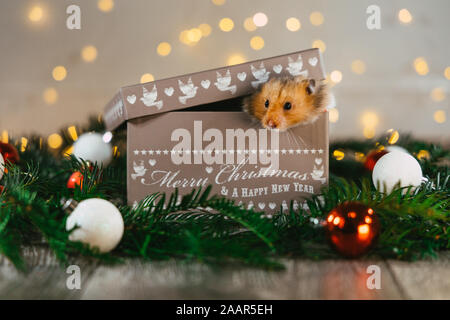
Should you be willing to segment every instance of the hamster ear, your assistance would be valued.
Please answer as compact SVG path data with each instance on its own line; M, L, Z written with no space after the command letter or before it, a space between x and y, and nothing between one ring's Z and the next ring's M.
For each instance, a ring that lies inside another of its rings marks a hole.
M306 92L310 95L314 94L316 87L316 83L314 79L309 79L308 82L306 89Z

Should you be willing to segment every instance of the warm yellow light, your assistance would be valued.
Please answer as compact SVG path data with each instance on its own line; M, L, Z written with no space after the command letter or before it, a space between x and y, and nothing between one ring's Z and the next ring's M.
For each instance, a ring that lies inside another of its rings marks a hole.
M444 110L439 110L435 111L435 112L433 116L435 121L435 122L440 123L440 124L446 122L446 114Z
M154 81L154 77L153 75L149 73L146 73L142 75L140 79L140 83L145 83Z
M356 74L360 75L364 73L366 69L365 63L361 60L354 60L351 65L352 72L353 72Z
M191 43L188 38L189 30L184 30L180 33L179 38L180 42L181 42L188 45L191 44Z
M339 70L335 70L331 72L330 77L331 81L335 83L339 83L341 82L343 77L342 72L339 71Z
M446 78L446 79L450 80L450 66L448 67L444 70L444 75Z
M161 42L157 47L157 53L161 56L166 56L170 54L171 50L171 45L167 42Z
M426 159L428 160L431 157L429 152L427 150L423 150L423 149L419 151L417 155L417 159L421 160Z
M76 128L75 126L71 126L68 128L68 132L72 140L75 141L78 139L77 130L76 132Z
M69 157L73 152L73 144L72 146L68 146L67 148L63 150L62 155L65 157Z
M57 66L53 69L52 73L52 77L53 75L54 80L58 81L62 81L66 78L67 74L67 71L65 67L63 66Z
M9 139L8 131L4 130L3 129L1 137L1 141L4 143L8 143Z
M391 144L395 144L399 139L399 135L398 131L394 130L392 130L391 133L390 138L389 136L388 143Z
M201 36L206 37L208 37L211 33L212 29L210 25L205 23L199 25L198 28L201 32Z
M330 224L331 222L334 218L334 215L332 214L330 214L327 219L327 220Z
M323 24L324 20L324 18L321 12L315 11L310 14L310 20L311 24L315 26L319 26L319 25Z
M368 209L368 214L372 215L374 212L375 211L371 208Z
M366 127L373 128L377 126L379 122L379 119L378 114L372 111L366 111L362 114L361 118L361 122L364 127Z
M338 225L341 219L339 218L341 217L335 217L333 221L334 226L335 225Z
M58 98L58 92L53 88L48 88L44 90L43 94L43 98L46 103L50 105L51 105L57 102Z
M367 137L365 138L370 139L374 137L375 135L375 128L373 127L364 127L363 132L364 137Z
M112 0L98 0L97 7L98 5L98 9L104 12L108 12L112 10L114 7L114 1Z
M333 151L333 155L336 160L340 161L340 160L344 159L345 155L345 154L342 150L338 149L337 149Z
M290 31L294 32L299 30L301 28L301 24L299 20L297 18L293 17L286 19L286 28Z
M48 138L48 144L50 148L55 149L59 148L62 144L63 141L61 136L59 134L55 133L53 134L51 134Z
M212 0L212 3L218 6L220 6L224 4L225 4L226 0Z
M249 17L244 20L244 27L247 31L251 32L256 30L257 28L258 27L254 24L253 19L252 17Z
M87 45L89 46L86 46L82 49L81 54L82 59L87 62L92 62L96 60L98 52L96 47L91 45Z
M24 137L23 138L22 136L21 141L20 151L23 152L25 151L28 143L28 139Z
M255 36L251 38L250 43L251 48L255 50L259 50L263 48L264 46L264 39L262 37L258 36Z
M34 22L38 22L42 20L44 12L42 8L39 6L35 6L31 8L28 14L28 17L30 21Z
M398 17L399 21L405 24L409 24L412 20L412 16L410 12L406 9L401 9L398 13Z
M326 48L326 45L322 40L318 39L313 41L312 46L314 48L318 48L322 53L325 52Z
M234 54L230 56L227 61L227 65L231 66L232 65L240 64L246 62L246 60L242 55L238 54Z
M336 123L339 119L339 111L335 108L333 108L328 111L329 115L329 121L332 123Z
M262 27L266 25L268 23L268 19L267 15L261 12L257 12L253 17L253 20L254 24L258 27Z
M365 221L367 224L371 224L372 222L372 218L368 216L365 217Z
M429 68L426 60L422 57L419 57L415 59L413 64L416 71L419 75L425 75L429 72Z
M432 90L430 95L432 100L438 102L442 101L445 99L446 95L444 89L440 87L437 87Z
M352 219L356 218L357 214L354 212L352 211L348 213L348 217L350 218L354 218Z
M234 23L232 19L228 18L222 18L219 23L219 27L222 31L227 32L231 31L234 27Z
M198 28L192 28L194 29L190 29L187 34L187 38L189 42L197 42L201 39L202 35L202 33L200 29Z
M365 154L361 152L355 152L355 160L359 162L364 162L365 160Z

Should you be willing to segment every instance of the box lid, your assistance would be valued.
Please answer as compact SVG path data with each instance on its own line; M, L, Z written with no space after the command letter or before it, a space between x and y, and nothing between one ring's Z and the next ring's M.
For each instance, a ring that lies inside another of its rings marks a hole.
M150 115L192 107L247 95L252 93L263 83L267 82L270 78L284 76L295 76L302 75L309 78L320 80L326 78L320 50L315 48L283 55L205 71L124 87L119 91L107 105L103 117L107 130L113 130L128 120Z

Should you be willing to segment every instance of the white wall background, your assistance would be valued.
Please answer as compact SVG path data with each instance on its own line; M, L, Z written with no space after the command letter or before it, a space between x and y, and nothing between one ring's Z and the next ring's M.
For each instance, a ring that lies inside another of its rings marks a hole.
M360 118L367 109L373 111L381 118L376 130L377 134L391 128L423 138L436 140L446 143L450 137L449 81L444 76L444 69L450 66L449 19L450 1L446 0L339 0L276 0L228 0L221 6L214 5L211 0L115 0L113 9L109 12L99 11L96 0L0 0L0 132L5 131L14 136L35 132L48 135L64 127L85 122L89 114L98 114L120 86L138 83L142 74L150 73L157 79L218 67L226 64L230 55L238 54L250 60L282 54L311 47L314 40L321 39L326 45L324 58L327 71L340 70L344 79L333 87L338 103L339 120L331 125L331 138L352 137L364 138ZM212 33L194 46L187 46L179 41L180 32L197 26L207 22L212 28ZM82 9L82 29L74 32L66 28L66 6L77 3ZM366 9L371 3L381 7L382 30L371 31L366 28ZM243 26L244 19L262 11L268 16L268 24L252 32L246 31ZM92 63L83 62L79 53L85 45L94 45L98 51L97 59ZM429 72L426 76L417 75L413 67L413 60L421 55L428 62ZM52 69L58 65L64 65L69 73L64 81L58 82L52 78ZM33 23L27 17L30 9L36 5L43 7L44 15L41 21ZM51 87L58 91L58 101L49 106L42 97L44 90ZM396 16L401 8L408 8L414 19L409 25L401 24ZM356 59L364 60L367 71L360 76L351 72L351 63ZM287 31L285 22L288 17L298 17L302 26L298 32ZM217 25L224 16L234 20L234 29L229 32L222 32ZM161 41L168 41L172 47L171 53L164 57L157 55L156 48ZM319 26L313 26L308 18L312 11L321 11L325 22ZM256 34L265 40L264 48L257 51L250 48L249 41ZM447 96L441 101L433 101L430 96L431 89L441 87ZM436 123L432 116L436 110L443 110L448 118L445 123Z

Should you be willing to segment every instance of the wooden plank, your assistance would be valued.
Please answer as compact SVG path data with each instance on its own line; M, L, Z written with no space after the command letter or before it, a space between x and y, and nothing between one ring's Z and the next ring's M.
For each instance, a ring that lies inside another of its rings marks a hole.
M193 263L188 264L172 261L168 262L142 263L138 261L129 262L125 265L110 267L99 267L90 279L82 295L82 299L397 299L402 298L401 293L391 276L390 271L383 262L339 261L332 260L318 262L285 260L286 270L278 272L273 272L256 269L246 268L232 269L228 268L217 270L204 265ZM381 290L369 290L366 285L367 278L371 275L366 272L368 266L373 264L379 265L381 270Z
M391 260L387 262L395 278L399 285L400 289L404 292L405 298L412 299L450 299L450 252L446 252L441 254L438 259L432 260L414 262L414 263Z
M82 290L71 290L67 288L66 284L67 278L71 275L66 273L66 268L60 265L48 248L44 247L29 247L24 249L25 260L28 266L28 272L24 273L17 271L13 265L8 260L3 257L0 258L0 299L76 299L80 297ZM80 259L77 262L81 269L81 289L87 281L95 266Z

